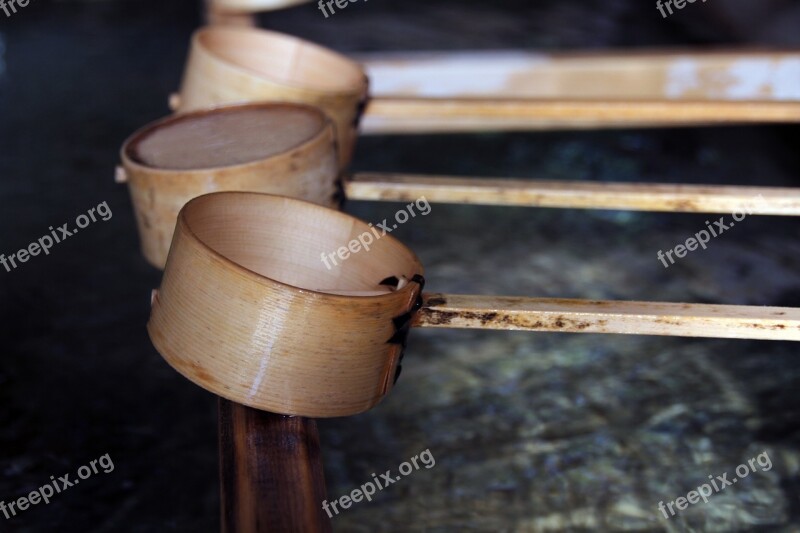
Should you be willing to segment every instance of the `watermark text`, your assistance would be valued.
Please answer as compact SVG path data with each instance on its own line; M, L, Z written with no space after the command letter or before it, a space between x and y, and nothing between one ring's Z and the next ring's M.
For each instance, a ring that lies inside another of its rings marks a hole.
M735 223L743 221L748 214L752 214L753 205L751 205L744 210L739 212L732 213L733 222L727 222L725 217L721 217L712 223L709 221L705 221L707 228L702 230L686 240L684 244L679 244L665 252L661 250L658 251L657 256L658 260L663 264L664 268L668 268L676 262L673 255L679 259L684 258L690 252L697 250L699 247L705 250L712 237L716 238L734 227ZM761 201L765 201L762 195L757 195L756 200Z
M336 13L336 8L335 10L334 5L340 10L346 8L350 3L354 3L359 0L319 0L318 4L318 8L326 18ZM331 11L329 16L328 11ZM365 2L369 0L364 0Z
M426 198L422 196L414 202L408 204L405 208L398 211L395 215L395 223L390 227L386 219L375 225L369 224L371 230L364 232L355 239L351 240L346 247L342 246L332 253L321 252L321 260L329 271L335 266L339 266L337 258L343 262L351 256L363 250L368 251L373 243L387 234L398 228L398 225L407 222L411 218L416 217L415 206L421 215L425 216L431 212L432 208Z
M728 472L718 476L709 475L710 484L706 483L697 487L696 490L689 491L685 497L680 497L666 504L662 501L658 503L658 508L666 519L676 516L677 512L687 509L689 505L698 504L702 498L703 503L708 504L708 498L714 494L722 491L736 483L750 474L756 472L756 463L763 473L772 469L772 461L766 451L736 467L735 472L738 477L728 478Z
M673 4L677 10L682 10L687 4L693 4L698 0L668 0L664 1L660 0L657 0L656 5L657 8L661 14L662 18L666 18L674 13L672 8ZM702 0L703 4L708 0Z
M51 481L26 495L8 503L0 500L0 510L7 520L15 516L20 512L27 510L30 506L37 505L42 502L49 504L51 499L54 495L62 492L99 472L98 465L106 475L114 471L114 464L108 453L92 461L87 465L81 466L77 472L78 479L70 480L70 473L59 477L50 476Z
M0 0L0 9L2 9L5 14L7 18L10 17L17 12L17 7L22 8L27 7L30 1L31 0Z
M49 255L51 249L54 245L63 241L98 220L107 221L111 219L113 215L106 201L93 208L89 209L88 213L79 215L75 221L77 228L69 229L69 223L64 224L55 229L49 226L50 234L43 236L29 246L7 256L0 254L0 262L7 272L17 268L19 263L25 263L32 257L40 254Z
M322 504L322 508L328 515L332 519L334 514L339 515L340 509L348 509L353 503L357 503L365 499L371 502L374 495L379 491L401 480L403 476L407 476L415 471L420 469L420 462L427 470L435 466L435 459L429 449L426 450L404 462L399 467L399 471L402 476L393 476L391 470L388 470L379 476L373 473L372 476L373 480L361 485L360 489L355 489L348 495L341 496L339 499L329 502L326 499Z

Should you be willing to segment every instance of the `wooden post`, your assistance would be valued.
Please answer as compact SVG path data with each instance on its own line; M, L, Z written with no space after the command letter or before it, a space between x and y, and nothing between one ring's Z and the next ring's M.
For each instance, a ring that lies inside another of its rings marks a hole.
M318 432L315 420L302 417L288 417L254 409L220 398L219 405L220 478L221 494L221 529L222 533L287 532L332 532L330 519L321 507L326 497L326 492Z

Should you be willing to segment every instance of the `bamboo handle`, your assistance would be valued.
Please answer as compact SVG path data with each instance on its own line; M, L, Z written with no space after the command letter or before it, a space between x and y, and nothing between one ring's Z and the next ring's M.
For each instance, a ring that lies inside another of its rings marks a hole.
M800 341L800 309L793 308L625 301L608 301L432 294L424 294L422 307L415 316L412 325L418 327L542 331L626 334Z
M364 134L453 132L574 128L653 127L744 124L755 123L791 123L800 121L800 101L762 101L604 100L465 98L402 98L376 97L371 99L366 109L361 130Z
M590 209L612 209L650 211L716 213L742 213L760 215L800 216L800 188L693 185L627 183L605 183L574 181L557 181L413 175L386 173L357 173L345 182L345 194L348 199L361 200L412 201L424 196L430 202L447 203Z
M314 420L301 417L289 417L256 410L224 399L219 399L220 468L222 533L302 532L311 531L324 533L332 531L330 519L322 509L322 502L327 499L318 431Z

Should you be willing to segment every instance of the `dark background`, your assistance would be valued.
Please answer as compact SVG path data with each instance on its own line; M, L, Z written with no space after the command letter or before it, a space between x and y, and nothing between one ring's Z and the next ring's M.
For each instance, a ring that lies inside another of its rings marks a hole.
M201 23L198 1L59 1L34 0L11 18L0 17L0 139L0 252L8 255L105 200L114 214L9 273L0 268L0 500L10 502L108 452L116 470L95 476L8 521L0 514L0 531L215 531L218 527L215 398L177 375L159 358L145 334L150 292L161 276L141 258L128 191L112 181L120 144L133 130L167 113L166 96L178 87L191 31ZM413 333L401 381L393 395L372 412L345 420L321 421L329 496L334 499L429 447L437 462L333 520L339 531L689 530L702 531L797 531L800 527L799 482L800 374L796 345L787 343L586 335L427 331ZM436 206L429 216L397 231L424 261L432 291L800 306L798 222L790 218L753 218L666 271L655 258L656 250L668 249L704 227L703 215L687 215ZM800 4L784 0L694 3L665 21L649 1L375 1L354 4L326 20L312 3L262 17L260 24L346 51L520 48L545 50L742 45L800 46ZM797 186L800 167L796 126L766 127L367 138L360 143L354 166L359 169L571 179ZM672 499L767 449L776 466L667 522L657 513L657 502ZM351 203L347 210L371 221L394 214L396 205Z

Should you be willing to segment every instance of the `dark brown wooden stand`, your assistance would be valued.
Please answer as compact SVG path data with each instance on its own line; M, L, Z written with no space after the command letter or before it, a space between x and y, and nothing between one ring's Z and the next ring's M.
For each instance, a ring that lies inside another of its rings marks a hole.
M225 533L302 532L332 532L331 520L322 508L322 502L327 499L319 438L316 423L313 419L284 416L257 410L220 398L219 403L220 478L221 486L221 531Z

